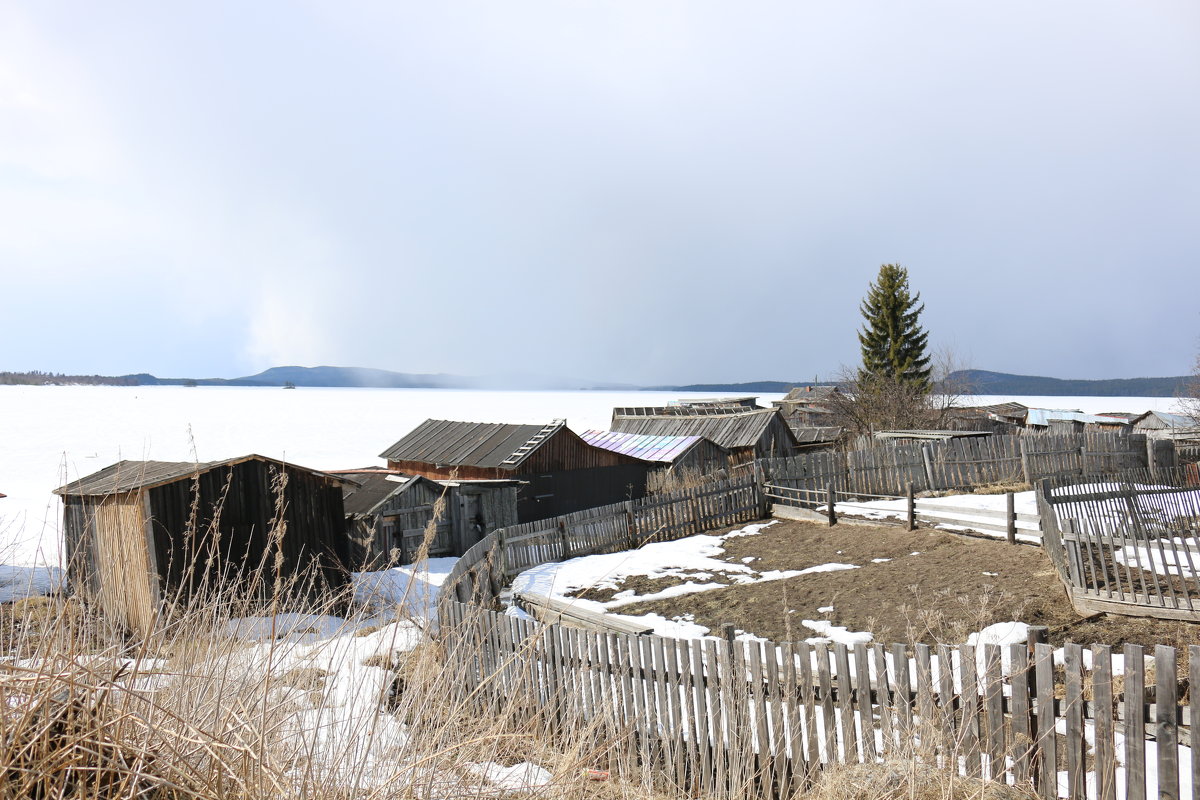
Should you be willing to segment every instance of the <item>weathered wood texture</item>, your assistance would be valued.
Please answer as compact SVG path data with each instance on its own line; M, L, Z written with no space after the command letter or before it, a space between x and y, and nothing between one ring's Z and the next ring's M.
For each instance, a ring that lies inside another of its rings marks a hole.
M767 458L759 462L771 483L800 489L822 489L832 482L838 492L901 496L911 482L917 491L958 489L990 484L1033 483L1044 478L1064 478L1128 474L1134 470L1150 470L1151 464L1144 435L1090 433L1067 435L1035 434L895 445L840 453L830 452L808 453L785 458Z
M686 641L538 625L473 605L452 602L442 605L440 633L462 672L463 685L480 690L481 703L502 702L518 708L529 697L528 714L550 736L576 736L584 730L625 742L641 770L662 791L683 796L781 798L805 789L817 771L828 765L918 758L956 767L959 773L1015 785L1040 796L1112 800L1120 787L1127 797L1178 797L1195 756L1187 746L1195 737L1187 694L1176 690L1175 661L1200 666L1200 647L1177 655L1172 648L1158 647L1149 666L1137 648L1122 663L1124 693L1115 685L1111 647L1067 645L1062 671L1055 671L1053 649L1046 644L977 647L790 644L718 640ZM1152 664L1158 667L1150 703L1142 690Z
M73 585L92 597L115 620L143 633L152 628L164 605L201 602L220 597L222 602L266 603L276 598L293 607L319 604L335 596L348 582L349 541L346 535L340 483L322 474L255 457L212 468L199 474L154 487L100 497L64 497L67 556Z
M1200 493L1195 486L1149 486L1113 481L1100 481L1081 486L1059 485L1045 480L1037 490L1046 550L1078 609L1093 612L1111 612L1200 622Z

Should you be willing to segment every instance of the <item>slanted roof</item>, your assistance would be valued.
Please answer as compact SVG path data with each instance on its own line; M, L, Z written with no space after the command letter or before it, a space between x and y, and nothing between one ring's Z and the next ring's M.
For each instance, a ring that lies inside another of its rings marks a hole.
M565 427L565 420L556 420L548 425L523 425L453 421L429 419L382 453L379 457L393 461L419 462L447 466L467 466L483 468L515 468L557 432Z
M1084 413L1078 410L1029 408L1027 413L1026 424L1032 426L1048 426L1051 421L1070 421L1088 424L1123 424L1127 420Z
M874 434L875 439L885 440L902 439L938 440L943 441L955 439L988 437L992 435L992 431L924 430L896 430L894 431L881 431Z
M369 468L367 469L338 471L338 475L352 478L356 483L343 487L343 505L345 516L367 516L394 495L407 490L424 479L381 468Z
M661 463L672 463L704 439L699 436L682 436L627 433L612 431L589 430L580 434L581 438L590 445L626 455L646 461Z
M793 387L783 399L781 403L810 402L821 402L840 392L839 387L830 385L820 386L807 385Z
M1152 418L1156 419L1161 427L1166 428L1190 428L1196 426L1196 420L1183 414L1179 414L1159 411L1148 411L1131 420L1132 424L1137 425L1146 421Z
M200 475L221 467L231 466L252 460L257 460L305 471L342 484L352 479L321 472L256 454L210 462L180 462L124 460L54 490L54 494L80 496L104 496L160 486Z
M844 428L836 426L793 426L791 429L799 444L812 444L834 442L842 435Z
M777 419L782 420L775 409L760 410L716 415L630 415L614 413L612 428L617 432L650 435L688 436L701 436L727 449L756 447L769 427ZM791 435L790 428L784 425L784 429Z

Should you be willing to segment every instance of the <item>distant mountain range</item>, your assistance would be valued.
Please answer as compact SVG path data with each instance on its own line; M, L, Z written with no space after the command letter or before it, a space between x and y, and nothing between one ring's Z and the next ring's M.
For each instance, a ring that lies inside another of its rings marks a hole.
M56 375L49 373L0 373L0 383L79 383L127 385L263 386L397 388L472 389L648 390L734 394L786 393L792 386L815 385L810 381L760 381L736 383L714 383L641 387L626 384L602 383L528 375L470 377L442 374L413 374L370 368L281 366L242 378L161 378L145 373L117 377ZM1183 393L1191 380L1190 376L1147 378L1080 380L1018 375L980 370L963 370L951 374L950 381L973 394L999 395L1172 397Z

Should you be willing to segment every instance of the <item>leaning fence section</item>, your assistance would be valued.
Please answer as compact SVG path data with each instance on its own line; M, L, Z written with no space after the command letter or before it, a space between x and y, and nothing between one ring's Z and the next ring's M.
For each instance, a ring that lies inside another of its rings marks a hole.
M476 692L481 704L526 702L531 721L596 755L598 769L632 765L661 790L686 796L783 798L804 790L820 770L831 765L918 759L967 776L1024 787L1042 798L1103 799L1200 796L1191 776L1200 772L1200 734L1182 675L1200 677L1200 646L1183 651L1130 645L1115 654L1110 647L1069 645L1057 652L1044 642L1006 646L789 643L711 639L687 640L597 632L536 623L469 605L450 603L442 627L448 654L461 666L463 683Z
M1067 587L1076 608L1087 613L1107 611L1153 617L1200 621L1200 489L1194 486L1145 485L1121 481L1103 481L1082 485L1061 485L1047 480L1037 489L1047 553Z

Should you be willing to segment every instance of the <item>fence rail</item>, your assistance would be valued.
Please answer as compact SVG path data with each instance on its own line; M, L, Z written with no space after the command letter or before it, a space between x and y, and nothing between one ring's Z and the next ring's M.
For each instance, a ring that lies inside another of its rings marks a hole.
M880 447L843 453L828 451L759 461L771 484L819 490L832 483L840 492L894 495L903 495L909 483L919 491L960 489L992 484L1033 483L1046 478L1062 479L1143 470L1151 480L1176 467L1174 446L1169 442L1149 441L1141 434L1088 433L1084 434L1000 436Z
M1200 622L1200 489L1194 486L1155 487L1122 482L1102 482L1081 488L1058 486L1047 480L1038 488L1038 501L1042 511L1045 548L1079 611L1106 611Z
M1064 794L1073 800L1145 800L1147 796L1178 797L1182 787L1200 800L1200 788L1190 777L1200 773L1200 726L1193 725L1192 692L1180 691L1178 659L1187 659L1187 675L1200 681L1200 648L1155 647L1152 677L1142 647L1125 646L1119 662L1107 646L1066 645L1060 665L1048 644L999 647L749 642L712 639L686 640L541 624L496 612L493 607L507 578L532 565L588 553L609 552L760 518L769 499L830 497L832 480L820 488L781 483L760 465L740 479L496 531L466 552L447 579L439 606L439 634L481 703L521 703L552 732L592 730L598 741L619 742L656 784L694 796L783 798L806 786L823 765L917 757L973 776L1026 786L1048 800ZM1038 504L1047 534L1046 550L1071 589L1085 588L1096 568L1078 528L1057 524L1071 503L1096 501L1095 492L1054 493L1046 482ZM1152 490L1132 501L1127 492L1105 488L1101 501L1160 514L1184 489ZM1175 586L1137 593L1129 583L1128 601L1167 604ZM850 493L883 486L880 465L872 477L831 490ZM836 459L807 461L801 480L813 480ZM1194 535L1177 552L1194 557L1200 550ZM1031 516L1004 513L1007 529ZM980 516L979 509L957 508L949 511Z
M1178 653L1171 647L1155 647L1151 676L1142 646L1127 645L1116 660L1110 646L1065 645L1060 666L1050 645L973 646L794 643L671 639L543 625L454 602L447 607L444 622L450 653L462 658L463 680L471 688L485 687L511 704L527 699L532 713L548 715L559 730L592 731L599 741L620 741L661 788L689 796L785 798L804 788L819 768L832 764L916 758L957 767L962 774L1025 787L1045 798L1179 797L1181 786L1200 796L1190 779L1200 751L1200 731L1177 677L1177 656L1188 661L1188 674L1200 677L1200 646ZM482 642L488 647L477 653L470 645Z

